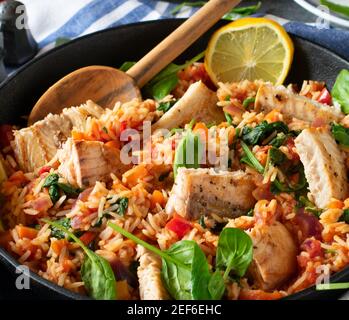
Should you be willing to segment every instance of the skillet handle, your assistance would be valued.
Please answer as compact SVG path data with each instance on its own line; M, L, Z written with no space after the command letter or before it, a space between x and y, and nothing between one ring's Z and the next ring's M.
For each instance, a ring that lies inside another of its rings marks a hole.
M127 72L135 81L138 87L142 87L165 67L182 53L189 47L202 35L218 21L220 20L223 15L241 2L241 0L211 0L205 5L190 18L181 25L173 32L153 49L131 68Z

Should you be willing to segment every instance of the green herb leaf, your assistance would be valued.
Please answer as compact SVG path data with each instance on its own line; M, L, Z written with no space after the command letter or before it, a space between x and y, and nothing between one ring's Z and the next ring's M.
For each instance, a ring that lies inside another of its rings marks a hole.
M159 111L163 111L165 113L171 109L175 103L175 101L170 101L166 102L161 102L158 108L156 109Z
M252 207L246 214L246 216L253 217L254 215L254 210Z
M209 269L206 257L196 242L189 240L183 240L172 245L168 250L162 251L142 240L120 227L108 221L108 226L121 234L154 253L158 255L162 258L162 277L166 287L171 296L176 299L186 300L193 299L197 300L206 299L220 299L219 293L224 292L224 282L219 280L219 275L215 275L213 279ZM218 284L221 286L213 291L212 284Z
M241 161L247 164L262 174L264 173L264 168L260 163L246 144L242 141L241 140L241 145L244 152L245 153L245 157L242 158Z
M205 216L203 215L201 215L199 219L199 223L202 228L207 228L206 224L205 223Z
M343 221L349 224L349 209L344 209L343 212L342 216L340 217L340 221Z
M311 202L308 198L304 196L300 196L298 199L298 206L300 207L304 207L304 210L307 212L314 214L315 216L319 218L319 217L323 211L323 210L316 207L314 203Z
M208 288L209 293L212 300L220 300L224 294L225 290L225 284L224 279L220 271L216 270L212 275L209 281Z
M128 207L129 199L126 197L122 197L118 199L117 202L119 205L118 209L117 207L117 212L120 216L124 216L125 213Z
M302 167L303 168L299 171L300 175L299 183L294 186L293 186L288 183L283 183L276 179L272 182L271 187L271 192L274 194L278 194L281 192L291 193L292 192L300 192L306 190L306 189L308 185L306 178L304 174L304 168Z
M65 232L52 225L50 226L51 232L51 236L57 238L57 239L61 239L65 238ZM54 222L56 223L54 224L58 224L66 229L69 229L71 226L71 220L68 218L63 218Z
M63 232L73 239L78 245L82 248L86 255L81 269L81 276L85 286L89 293L89 295L95 299L102 300L116 300L116 282L115 278L114 273L108 261L101 257L96 254L87 247L84 244L79 238L59 223L45 219L41 219L46 223L47 223Z
M254 128L250 128L252 127L245 126L242 131L242 139L246 144L251 145L256 145L263 141L266 138L275 131L278 132L288 133L289 132L288 128L286 124L280 121L271 123L266 122L268 121L263 121L263 122L259 124Z
M52 202L54 204L59 200L60 196L59 189L57 185L55 184L50 186L48 192Z
M333 100L334 101L338 103L341 107L343 113L348 114L349 114L349 70L347 70L343 69L339 74L334 85L332 90L331 93Z
M339 144L349 147L349 128L346 128L340 124L332 123L331 126L331 131L335 139Z
M270 141L269 144L270 145L275 146L273 147L278 148L283 145L286 140L288 136L288 135L284 134L286 133L280 132L282 133L278 133L277 136Z
M203 150L203 146L201 141L199 135L195 134L189 129L184 136L176 149L175 154L173 167L174 173L175 178L180 167L190 168L194 168L196 169L200 167L200 162Z
M244 276L244 275L252 260L253 256L253 246L251 238L243 231L239 229L235 228L225 228L221 233L219 238L216 259L216 267L221 270L225 270L223 278L226 280L230 272L232 272L240 277Z
M57 183L57 185L66 195L71 196L78 196L82 191L82 189L78 188L74 188L74 187L68 184L61 183Z
M198 61L204 57L204 52L202 52L189 61L182 65L177 65L173 63L169 65L164 69L156 76L144 87L144 91L146 95L154 98L157 100L161 100L169 94L177 85L179 80L177 74L179 71L184 69L188 66Z
M127 71L137 63L133 61L127 61L123 63L119 68L119 70L125 72Z
M269 148L268 154L269 160L271 164L275 165L279 165L283 163L286 159L286 157L284 153L277 148L273 147L270 150Z
M43 186L44 187L49 187L57 183L59 179L59 178L58 174L53 174L55 173L48 175L45 180Z

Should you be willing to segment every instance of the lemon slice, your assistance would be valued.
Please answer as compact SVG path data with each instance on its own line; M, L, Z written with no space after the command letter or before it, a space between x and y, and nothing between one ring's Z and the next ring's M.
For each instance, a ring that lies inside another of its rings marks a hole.
M246 79L253 81L261 79L265 81L269 81L275 84L282 84L286 77L292 63L294 51L294 47L291 39L283 27L274 21L264 18L244 18L231 23L223 27L216 31L210 40L205 55L205 66L208 73L215 84L219 82L234 82Z

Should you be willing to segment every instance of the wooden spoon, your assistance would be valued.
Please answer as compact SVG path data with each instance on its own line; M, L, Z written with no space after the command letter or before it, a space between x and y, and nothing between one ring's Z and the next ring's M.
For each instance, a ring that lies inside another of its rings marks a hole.
M126 102L136 98L141 98L140 90L143 86L171 62L182 53L221 18L226 13L242 1L240 0L211 0L190 18L187 20L131 68L126 73L111 67L103 66L90 66L79 69L69 74L57 82L44 93L35 105L30 114L28 122L30 125L44 118L48 113L59 114L65 107L76 106L86 102L89 99L95 102L105 108L112 108L117 101Z

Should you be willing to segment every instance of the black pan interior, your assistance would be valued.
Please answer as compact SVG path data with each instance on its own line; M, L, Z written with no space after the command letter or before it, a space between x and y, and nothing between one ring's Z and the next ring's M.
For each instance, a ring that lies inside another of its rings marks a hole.
M135 24L119 27L92 34L66 44L47 53L27 64L0 86L0 124L24 124L23 116L27 115L37 100L46 90L50 86L67 74L79 68L90 65L103 65L118 67L125 61L136 61L140 58L183 22L180 18ZM298 37L293 37L295 48L295 58L287 82L301 84L304 79L325 81L331 88L339 71L344 68L349 69L349 63L329 51ZM51 297L55 298L76 299L82 298L43 279L36 275L32 275L32 281L35 286L45 298ZM204 50L213 31L227 23L221 21L178 58L177 62L182 62ZM315 291L312 287L287 298L291 299L309 299L330 298L330 293ZM0 248L0 261L5 262L13 271L17 262ZM333 281L349 281L349 267L333 277Z

